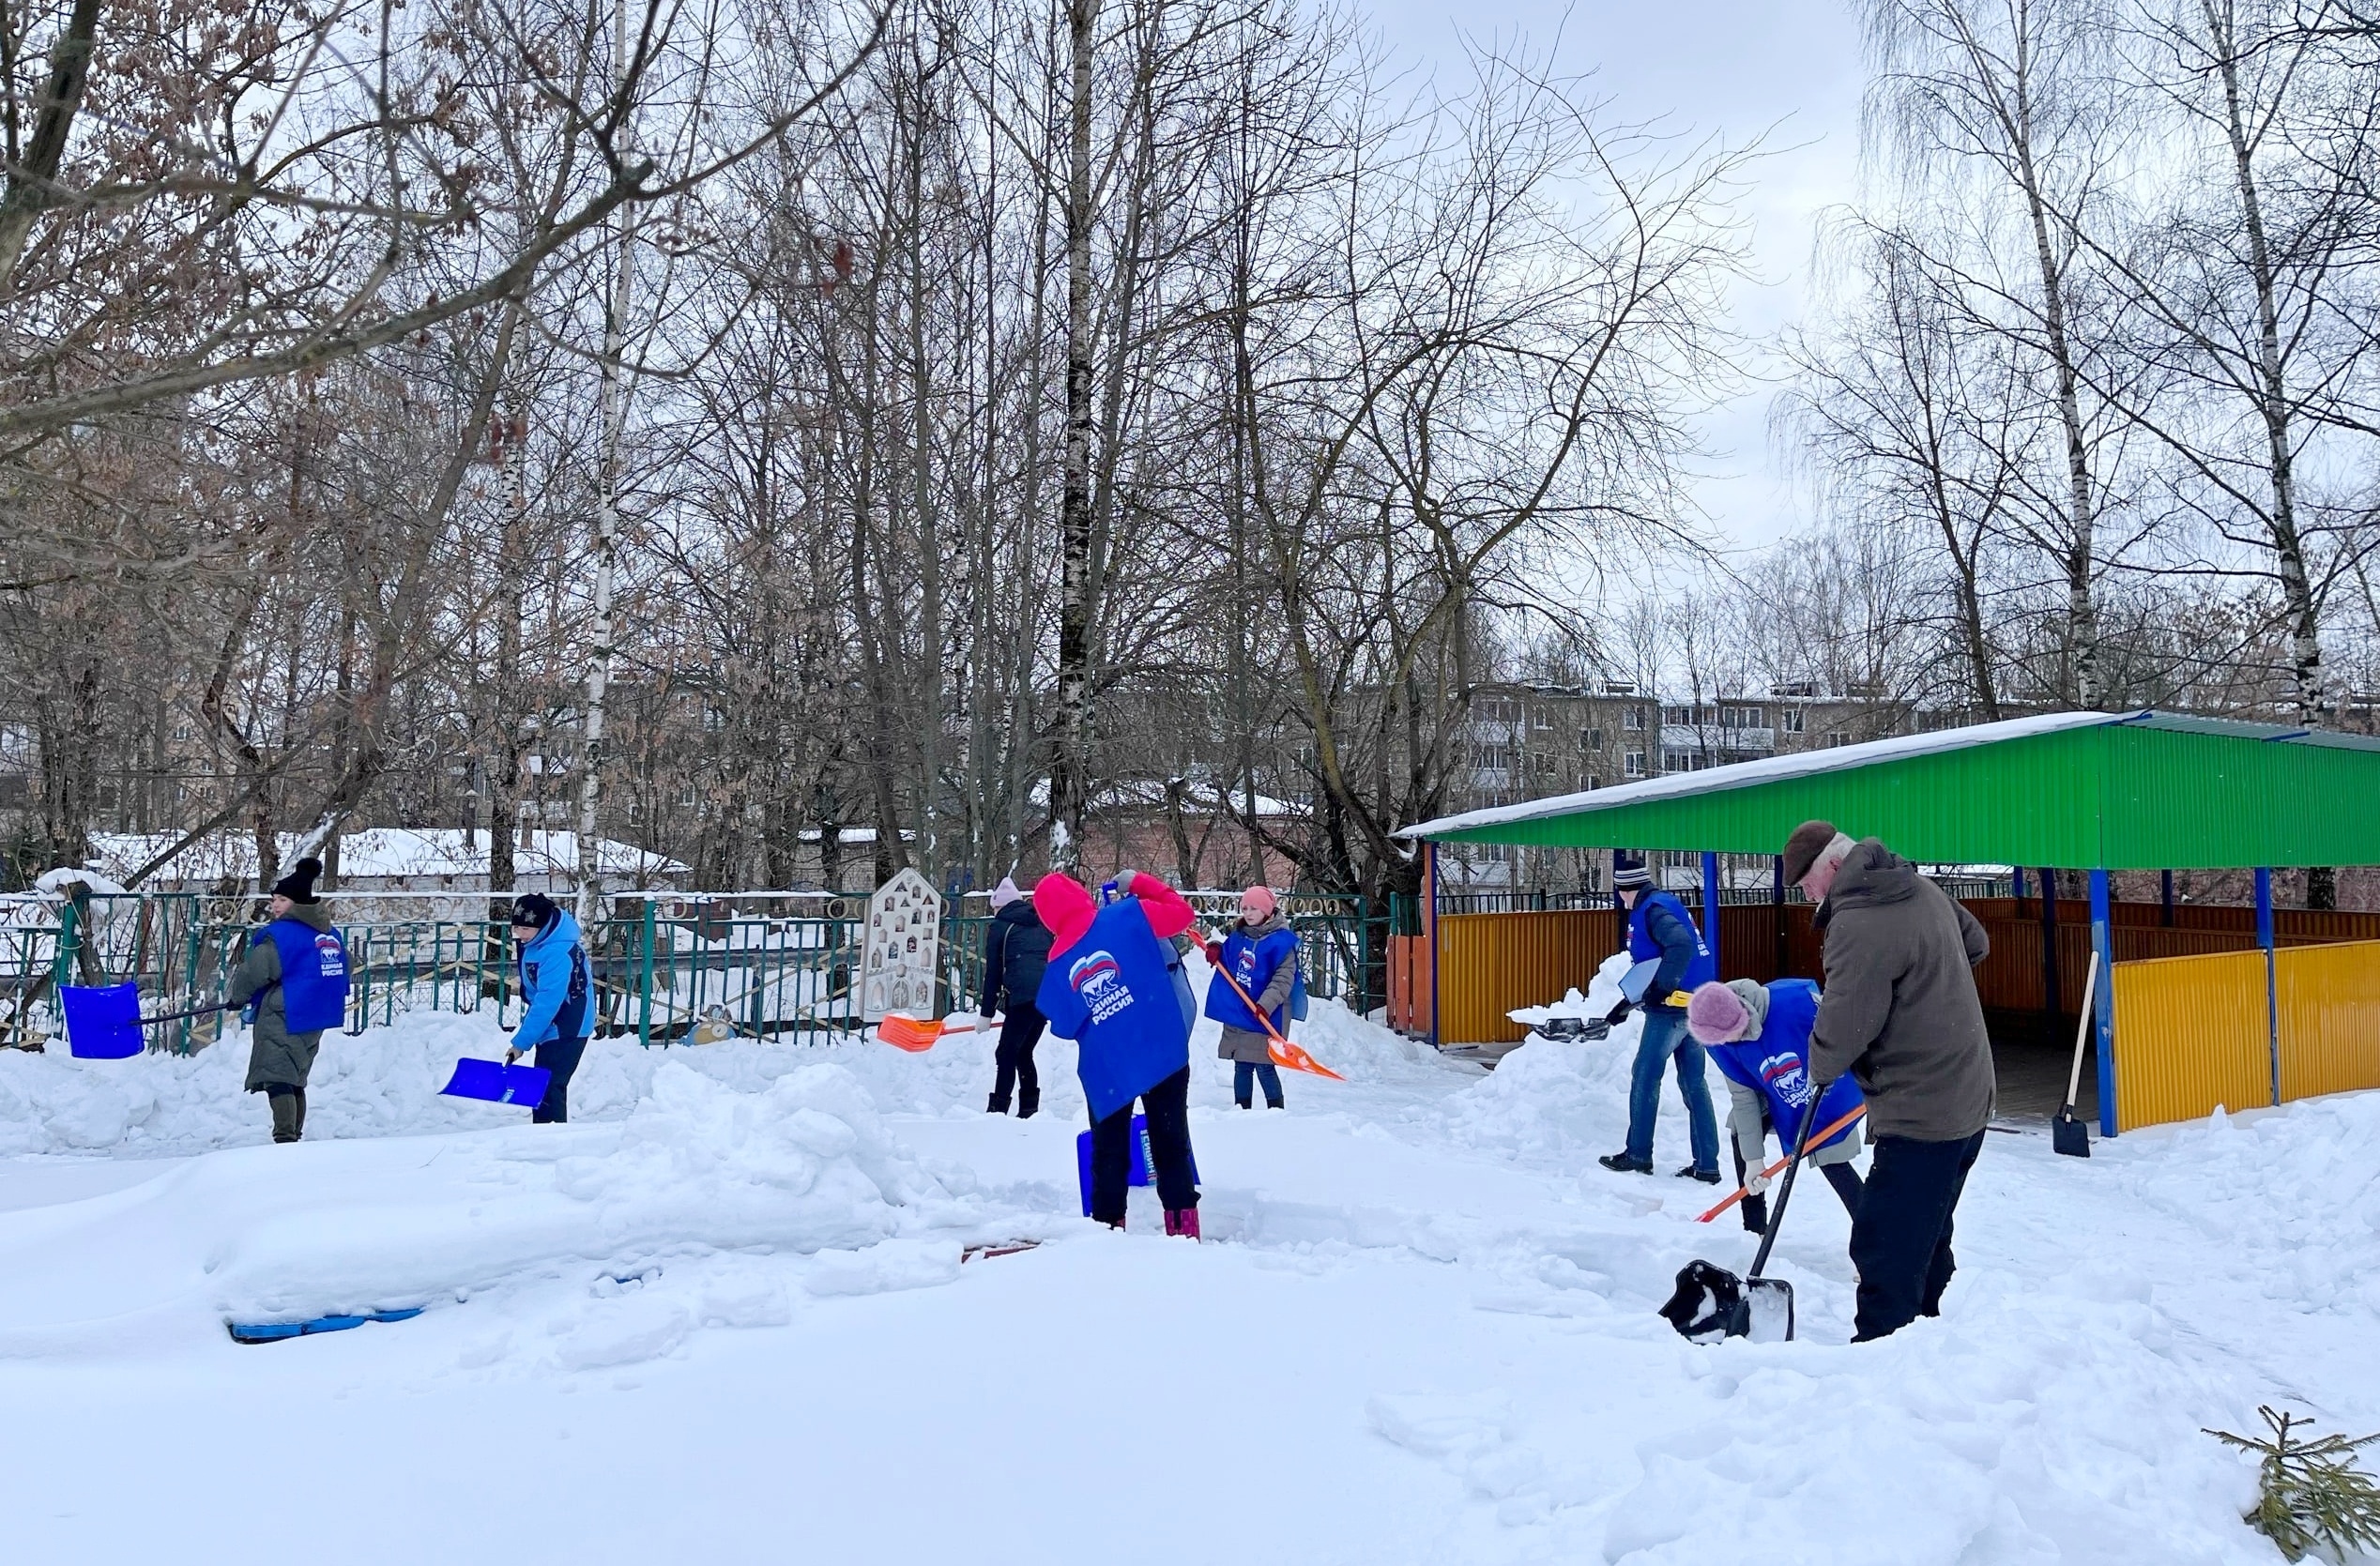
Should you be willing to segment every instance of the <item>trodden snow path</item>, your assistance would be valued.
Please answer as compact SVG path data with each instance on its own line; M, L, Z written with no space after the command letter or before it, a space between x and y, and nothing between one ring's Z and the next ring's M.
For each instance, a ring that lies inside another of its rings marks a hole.
M2380 1094L2345 1097L2099 1144L2089 1163L2053 1158L2045 1136L1992 1135L1960 1213L1960 1270L1943 1319L1853 1348L1844 1216L1822 1183L1797 1194L1776 1267L1797 1285L1805 1342L1693 1347L1652 1313L1692 1256L1744 1270L1752 1243L1735 1224L1693 1224L1713 1193L1665 1173L1682 1160L1684 1121L1668 1088L1655 1178L1609 1176L1592 1162L1621 1140L1628 1044L1529 1044L1489 1077L1320 1005L1300 1038L1349 1083L1288 1075L1288 1112L1237 1111L1202 1027L1192 1099L1207 1244L1094 1229L1076 1215L1071 1046L1045 1043L1045 1114L1027 1122L983 1114L990 1043L961 1035L917 1057L876 1046L592 1050L566 1129L433 1096L454 1056L501 1048L488 1023L438 1016L327 1043L304 1145L265 1147L262 1102L238 1094L238 1041L189 1061L1 1059L0 1329L0 1398L13 1439L0 1482L8 1560L1185 1562L2267 1562L2278 1557L2236 1520L2253 1475L2199 1427L2250 1428L2257 1402L2282 1402L2357 1435L2380 1423ZM234 1346L223 1322L419 1304L416 1320L267 1346ZM966 1246L1015 1237L1039 1249L961 1264Z

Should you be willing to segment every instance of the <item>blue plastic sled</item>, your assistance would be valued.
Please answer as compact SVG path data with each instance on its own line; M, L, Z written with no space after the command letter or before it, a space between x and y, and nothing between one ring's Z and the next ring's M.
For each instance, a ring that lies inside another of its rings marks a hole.
M61 986L59 992L71 1055L77 1057L108 1059L124 1058L142 1054L145 1048L137 982L129 982L99 988Z
M547 1091L551 1074L548 1070L527 1065L506 1065L498 1061L477 1058L458 1059L452 1077L441 1091L445 1095L533 1107L541 1103Z
M1132 1118L1128 1186L1148 1186L1153 1183L1153 1163L1149 1142L1146 1116L1137 1114ZM1078 1180L1082 1215L1088 1218L1091 1215L1092 1151L1092 1133L1087 1130L1077 1135ZM1195 1182L1198 1178L1193 1154L1191 1175Z
M292 1322L254 1324L228 1323L227 1328L234 1341L250 1344L280 1341L308 1335L352 1330L367 1323L387 1323L410 1319L422 1314L422 1308L415 1308L351 1315L335 1315Z

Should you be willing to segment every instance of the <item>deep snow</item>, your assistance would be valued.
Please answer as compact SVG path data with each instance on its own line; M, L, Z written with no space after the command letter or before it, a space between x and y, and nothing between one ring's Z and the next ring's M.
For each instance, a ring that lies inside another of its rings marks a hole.
M1072 1047L1045 1042L1045 1115L1026 1122L984 1115L991 1041L961 1034L917 1057L873 1045L594 1046L564 1129L434 1095L455 1056L501 1049L490 1021L429 1015L325 1044L304 1145L267 1146L263 1101L238 1093L243 1040L185 1060L1 1056L0 1400L17 1439L0 1484L9 1561L1073 1561L2266 1562L2279 1557L2237 1520L2253 1471L2199 1427L2249 1428L2266 1400L2359 1435L2380 1421L2380 1094L2341 1097L2101 1143L2089 1163L2052 1158L2045 1136L1993 1135L1960 1211L1960 1270L1944 1319L1853 1348L1844 1217L1831 1200L1796 1201L1776 1264L1798 1287L1805 1342L1692 1347L1652 1314L1687 1258L1745 1268L1752 1242L1732 1222L1696 1226L1706 1187L1594 1167L1622 1136L1628 1036L1602 1044L1531 1042L1487 1076L1320 1004L1299 1037L1348 1084L1289 1074L1288 1113L1237 1112L1204 1027L1192 1100L1208 1244L1097 1230L1076 1216ZM268 1346L232 1345L223 1321L419 1303L417 1320ZM1680 1163L1684 1118L1668 1088L1657 1159ZM1040 1239L1030 1253L961 1262L969 1245Z

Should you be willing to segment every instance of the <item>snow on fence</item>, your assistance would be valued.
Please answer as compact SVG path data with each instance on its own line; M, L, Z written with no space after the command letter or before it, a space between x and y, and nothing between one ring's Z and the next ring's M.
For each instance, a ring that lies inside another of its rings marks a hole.
M673 892L616 895L587 935L603 1034L655 1044L740 1037L809 1041L861 1030L853 980L861 963L867 896L761 892L706 895ZM177 1011L220 997L253 928L247 904L184 892L0 897L0 1045L29 1046L59 1035L58 986L135 981L149 1011ZM351 985L346 1031L354 1034L415 1010L471 1013L489 1007L508 1027L520 1009L513 950L500 897L379 892L327 895L349 949ZM1368 905L1359 897L1285 895L1282 909L1301 936L1310 992L1369 1010L1375 986ZM981 993L989 906L968 897L945 916L938 1011L971 1004ZM213 1041L222 1019L205 1018L156 1028L151 1047L187 1053ZM1236 892L1188 893L1208 926L1218 929L1236 910Z

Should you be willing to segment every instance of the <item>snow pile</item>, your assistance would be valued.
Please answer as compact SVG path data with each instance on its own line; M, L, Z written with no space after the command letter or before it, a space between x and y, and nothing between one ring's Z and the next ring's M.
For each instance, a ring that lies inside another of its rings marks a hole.
M985 1216L980 1203L952 1194L890 1135L854 1075L834 1064L801 1064L760 1089L741 1092L676 1061L663 1061L635 1108L618 1123L236 1149L192 1161L116 1195L0 1221L0 1273L12 1281L0 1304L0 1354L38 1352L63 1331L95 1322L111 1336L120 1316L168 1330L457 1301L492 1287L541 1278L633 1279L661 1265L721 1253L806 1257L831 1251L858 1253L896 1238L917 1242L887 1264L844 1260L819 1270L822 1293L850 1293L954 1275L962 1236Z
M1557 1158L1582 1167L1587 1154L1615 1151L1625 1139L1631 1066L1643 1024L1634 1012L1601 1041L1547 1039L1537 1034L1500 1060L1493 1073L1449 1101L1443 1111L1447 1132L1462 1145L1532 1158ZM1548 1008L1526 1009L1541 1015L1514 1017L1533 1024L1557 1015L1605 1016L1620 1000L1619 981L1631 965L1625 951L1607 959L1591 981L1588 994ZM1655 1148L1686 1148L1686 1117L1674 1087L1666 1081Z

